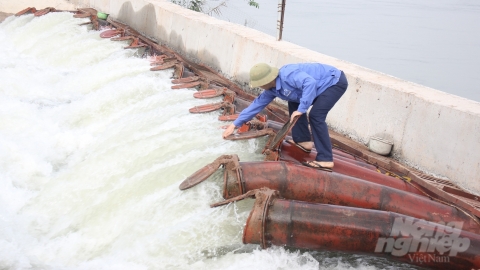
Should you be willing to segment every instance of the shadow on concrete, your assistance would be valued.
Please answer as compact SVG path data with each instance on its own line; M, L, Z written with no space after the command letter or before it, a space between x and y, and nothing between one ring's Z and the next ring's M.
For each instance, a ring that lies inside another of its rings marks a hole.
M169 25L161 25L159 21L153 4L148 4L141 9L135 12L132 6L131 2L125 2L121 7L118 17L119 21L128 25L137 31L162 43L193 62L205 64L217 71L220 71L220 64L215 54L209 50L196 48L187 50L184 39L181 34L176 31L171 29L167 30L171 25L175 25L176 18L182 15L172 13L168 14L170 17ZM214 48L215 38L206 36L206 40L200 42L208 46ZM212 47L207 45L212 43ZM163 21L165 24L165 19Z

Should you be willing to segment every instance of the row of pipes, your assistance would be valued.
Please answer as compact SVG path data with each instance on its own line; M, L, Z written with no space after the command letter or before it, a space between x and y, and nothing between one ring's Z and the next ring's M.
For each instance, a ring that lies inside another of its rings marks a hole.
M223 155L194 173L180 184L181 191L190 188L206 180L223 165L224 169L223 201L211 205L216 207L254 196L256 201L246 223L243 234L243 243L258 244L264 249L273 245L320 250L351 252L384 257L424 267L448 269L480 269L480 223L478 218L456 206L445 203L415 183L385 174L375 166L338 149L333 149L335 166L332 173L302 166L301 162L314 160L316 155L315 148L309 154L288 142L291 127L295 124L271 110L265 109L252 120L243 125L237 133L225 138L229 140L241 140L269 136L263 151L265 158L262 162L240 162L238 155ZM182 57L165 47L150 42L133 30L111 21L106 22L97 18L95 9L87 8L72 11L77 18L90 18L93 30L100 30L99 24L106 25L99 36L116 41L131 40L126 49L145 48L150 51L151 71L173 69L172 89L190 88L198 90L192 96L203 99L223 96L223 101L190 108L190 113L202 113L224 110L219 117L219 121L232 121L238 117L238 112L249 106L249 101L240 97L219 80L200 69L185 62ZM53 8L47 8L38 11L34 8L28 8L16 14L18 16L29 13L39 16L58 11Z

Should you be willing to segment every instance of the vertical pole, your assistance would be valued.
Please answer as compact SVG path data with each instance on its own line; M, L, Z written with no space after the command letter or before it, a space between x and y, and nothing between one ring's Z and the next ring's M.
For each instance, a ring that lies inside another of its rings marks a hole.
M279 0L278 3L278 11L277 30L277 39L279 42L282 38L283 28L284 18L285 6L286 0Z

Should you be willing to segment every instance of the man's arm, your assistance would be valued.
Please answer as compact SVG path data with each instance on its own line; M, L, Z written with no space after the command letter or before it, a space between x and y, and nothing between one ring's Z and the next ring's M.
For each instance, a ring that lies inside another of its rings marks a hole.
M250 120L257 114L267 106L275 97L275 96L271 91L265 90L245 109L241 112L238 118L230 125L226 129L222 134L223 138L228 136L233 133L236 127L240 127L246 122Z
M238 127L242 126L245 122L249 121L256 115L266 107L275 97L275 96L271 91L267 90L265 90L246 108L241 112L239 116L233 123L236 127Z

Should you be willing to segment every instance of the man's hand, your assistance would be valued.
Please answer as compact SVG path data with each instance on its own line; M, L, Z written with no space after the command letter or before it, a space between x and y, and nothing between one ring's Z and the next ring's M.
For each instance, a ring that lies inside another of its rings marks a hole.
M230 124L223 133L223 139L225 139L225 138L233 133L235 129L235 125L234 124Z
M290 121L291 122L293 122L293 119L297 116L302 116L300 115L304 114L298 111L294 111L291 116Z

